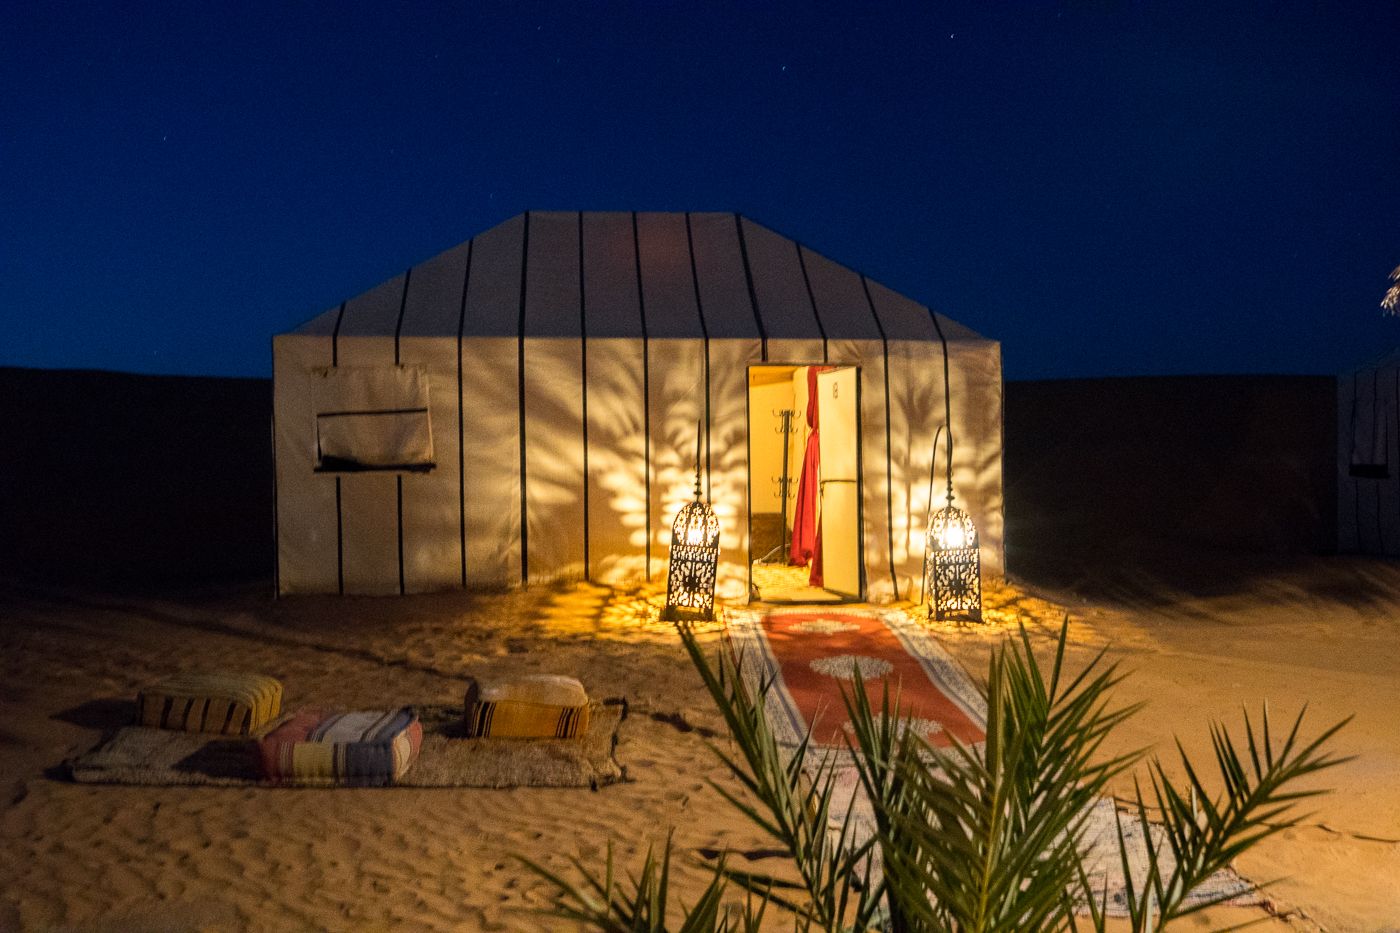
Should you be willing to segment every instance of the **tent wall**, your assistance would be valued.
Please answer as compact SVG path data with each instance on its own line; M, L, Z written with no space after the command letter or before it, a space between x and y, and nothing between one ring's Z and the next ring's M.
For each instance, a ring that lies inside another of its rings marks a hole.
M891 401L890 510L892 514L893 559L902 596L919 594L925 556L927 522L930 508L941 508L946 501L947 433L939 433L944 424L943 346L915 341L892 341L890 347L891 369ZM999 345L989 341L948 341L949 377L952 399L954 503L969 512L978 530L984 573L1001 573L1005 569L1002 485L1002 383Z
M955 492L979 525L986 571L1002 569L1000 346L736 214L530 213L510 220L274 340L280 591L385 594L575 578L611 583L664 578L671 518L692 495L697 423L701 424L702 487L722 521L721 596L742 598L748 586L749 515L765 485L751 482L748 452L749 365L859 365L863 541L867 594L873 601L918 596L935 434L943 423L943 371L946 357L952 387ZM435 465L431 472L315 473L316 374L334 366L422 365L427 369ZM942 502L942 455L933 500Z
M522 581L521 540L521 398L523 349L519 331L525 216L519 215L476 237L470 244L470 256L457 339L462 379L462 495L465 586L489 587L513 585Z
M699 434L702 492L707 491L710 483L707 454L709 345L706 324L701 315L699 274L692 262L693 229L686 214L634 214L640 294L648 338L648 434L650 445L650 548L653 578L664 574L670 539L670 522L682 506L694 497L697 427L702 428ZM606 555L599 562L600 579L610 580L628 572L625 556Z
M587 354L587 384L582 395L589 405L587 415L589 578L597 568L601 580L649 577L654 570L648 533L652 530L653 479L650 468L649 382L651 357L638 272L638 238L633 214L621 212L577 214L585 240L581 256L584 283L582 315L590 339L581 345Z
M1338 549L1343 553L1356 553L1392 558L1400 556L1400 353L1395 353L1364 369L1338 377Z
M528 257L523 279L522 337L520 349L525 375L520 385L521 397L526 528L524 575L529 582L557 576L584 577L585 559L585 470L583 410L584 385L582 340L579 219L578 214L537 212L526 216L524 236Z
M463 382L456 339L441 339L437 334L455 335L460 325L463 295L472 249L470 241L416 267L410 277L399 327L398 360L402 365L425 364L429 375L429 404L437 467L430 473L409 473L402 476L401 524L403 531L404 591L413 594L464 585L464 556L462 474L464 459L459 437Z
M725 584L736 593L726 590L724 595L733 598L747 593L749 569L749 523L748 519L750 474L747 460L748 438L748 366L762 363L761 344L758 340L713 340L709 341L710 361L710 422L708 459L710 470L710 503L721 524L720 575Z
M400 558L399 493L402 476L392 473L371 472L339 475L340 562L344 579L356 581L354 591L371 595L389 595L403 592ZM344 367L380 367L396 365L396 339L385 338L384 334L397 334L398 320L406 298L407 275L400 275L345 303L335 344L336 365Z
M274 446L276 489L277 580L281 593L334 593L340 591L337 477L314 473L316 458L316 369L332 366L332 337L328 335L281 335L274 338Z
M437 466L429 473L402 473L400 514L403 542L403 591L407 593L433 592L462 585L461 447L459 443L459 373L456 341L421 337L402 337L400 341L400 363L425 365L428 371L430 416Z

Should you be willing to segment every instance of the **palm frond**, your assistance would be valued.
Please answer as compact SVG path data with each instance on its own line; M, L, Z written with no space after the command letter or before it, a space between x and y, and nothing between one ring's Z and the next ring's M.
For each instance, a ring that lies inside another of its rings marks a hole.
M992 656L985 694L987 705L986 740L979 750L954 739L952 749L934 749L907 729L893 756L888 746L888 723L878 722L856 688L850 710L866 771L862 782L875 804L892 914L907 917L911 929L978 931L1069 928L1068 893L1082 875L1078 850L1089 813L1108 781L1138 759L1130 754L1099 762L1094 758L1108 732L1138 710L1135 706L1112 708L1106 693L1122 679L1115 666L1097 671L1103 654L1065 685L1066 620L1060 635L1049 682L1042 676L1026 633L1000 647ZM887 702L881 712L885 720L891 715Z
M612 844L608 845L605 874L600 879L575 858L570 860L583 879L583 885L575 884L528 859L515 856L525 867L556 886L551 907L533 912L588 925L602 933L664 933L668 932L669 890L672 840L669 836L659 864L649 846L639 877L632 879L632 891L627 893L614 883ZM722 858L712 880L693 907L680 909L684 918L676 933L728 933L732 927L721 900L726 886L724 862ZM756 933L766 902L755 909L749 900L744 914L744 929Z
M789 851L808 897L802 905L785 898L776 901L822 929L864 932L871 924L880 899L869 883L869 857L876 843L872 839L856 846L852 840L851 807L834 837L829 828L835 790L834 762L830 755L811 769L808 763L812 751L810 730L795 749L785 753L769 725L765 708L773 676L764 673L754 697L745 691L741 668L744 658L732 660L721 651L712 667L688 626L679 627L683 644L728 726L743 763L711 744L714 753L759 804L745 802L716 782L709 782L722 796ZM778 880L763 874L727 870L726 877L743 887L771 891L780 886Z
M1323 790L1296 791L1285 789L1302 777L1351 761L1321 750L1352 717L1332 725L1304 746L1298 738L1306 708L1300 711L1282 745L1276 748L1271 733L1268 705L1264 704L1258 736L1248 711L1244 711L1246 754L1241 755L1224 724L1210 724L1212 745L1225 789L1222 797L1212 798L1178 740L1177 747L1191 791L1190 798L1172 786L1160 761L1154 759L1149 766L1153 794L1176 865L1171 877L1163 880L1159 894L1162 922L1190 915L1231 898L1229 894L1188 904L1185 897L1194 889L1253 846L1307 818L1308 814L1294 812L1296 802L1328 792ZM1140 796L1137 805L1145 821L1147 809Z
M815 762L810 730L794 750L781 748L765 714L774 675L763 673L752 696L744 688L742 661L721 654L712 667L688 627L681 626L682 641L730 730L737 755L710 746L745 791L744 795L711 781L723 798L786 848L798 873L797 881L729 868L722 858L702 898L684 913L683 933L719 933L732 929L721 902L727 881L748 892L741 929L755 933L769 903L793 912L796 930L863 933L878 925L892 933L1010 933L1027 930L1078 932L1077 912L1085 912L1098 933L1107 927L1108 891L1096 902L1081 852L1087 819L1112 778L1134 766L1141 752L1102 757L1105 740L1141 706L1113 706L1108 696L1125 676L1100 653L1072 678L1064 670L1069 615L1065 615L1048 681L1041 673L1025 629L994 651L984 692L987 708L985 742L969 746L950 734L951 748L935 748L915 731L887 681L877 709L857 667L850 692L841 694L854 730L846 745L875 815L875 837L856 845L851 806L835 832L830 817L836 809L833 754ZM1258 732L1246 711L1243 751L1221 723L1210 724L1210 739L1224 793L1214 799L1178 741L1186 784L1174 787L1158 759L1148 763L1148 794L1134 777L1136 816L1148 855L1145 877L1133 878L1127 837L1114 811L1131 930L1144 933L1217 903L1221 898L1186 902L1191 891L1254 844L1304 819L1293 812L1297 802L1322 792L1292 790L1297 779L1347 761L1321 751L1347 720L1305 744L1299 739L1302 712L1281 744L1274 741L1266 703ZM628 893L614 882L611 845L604 874L598 878L575 859L583 883L572 883L529 861L521 862L557 887L551 915L580 922L606 933L664 933L667 921L671 843L658 863L650 850ZM1163 824L1149 822L1149 799Z

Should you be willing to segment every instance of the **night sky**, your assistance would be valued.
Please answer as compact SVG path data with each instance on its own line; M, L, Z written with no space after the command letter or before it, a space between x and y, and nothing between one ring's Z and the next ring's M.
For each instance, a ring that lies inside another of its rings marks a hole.
M1208 373L1334 373L1400 343L1400 321L1378 307L1400 255L1400 2L971 2L958 4L617 2L529 3L123 3L9 2L0 9L0 365L206 375L270 376L271 337L524 210L735 210L1002 342L1007 379Z

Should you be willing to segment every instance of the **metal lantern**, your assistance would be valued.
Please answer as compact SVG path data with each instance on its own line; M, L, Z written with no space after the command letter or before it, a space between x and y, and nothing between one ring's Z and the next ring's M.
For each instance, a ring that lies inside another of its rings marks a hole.
M946 352L944 358L946 449L947 505L930 516L928 525L924 584L926 592L931 592L930 617L935 620L982 621L979 544L975 525L967 512L953 505L953 446L949 365ZM937 439L935 434L935 458L936 463ZM933 467L931 463L930 488Z
M980 584L980 556L976 527L967 512L954 506L950 494L947 506L932 515L928 530L928 546L929 554L927 588L933 595L930 610L931 617L938 621L949 620L982 621Z
M699 464L699 437L697 437L697 453L695 499L680 510L672 525L666 605L660 618L667 621L709 621L714 619L714 601L719 550L720 525L717 515L701 498L702 493Z

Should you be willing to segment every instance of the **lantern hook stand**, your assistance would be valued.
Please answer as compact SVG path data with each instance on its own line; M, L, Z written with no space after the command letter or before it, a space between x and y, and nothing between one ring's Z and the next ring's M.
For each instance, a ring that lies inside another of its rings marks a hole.
M982 622L980 566L980 550L976 527L968 513L954 505L950 383L948 356L945 349L944 359L946 448L947 456L947 505L930 516L925 553L925 592L932 590L928 618L938 621ZM932 550L932 567L928 562ZM936 460L937 434L934 447ZM932 480L931 471L930 508Z
M931 458L928 497L928 505L926 513L925 528L927 529L932 519L933 488L935 479L937 455L940 435L945 429L945 425L940 425L936 431L933 446L933 454ZM926 540L921 573L921 586L920 603L924 602L927 594L927 578L929 551Z

